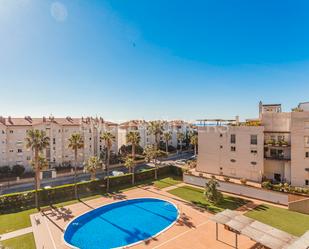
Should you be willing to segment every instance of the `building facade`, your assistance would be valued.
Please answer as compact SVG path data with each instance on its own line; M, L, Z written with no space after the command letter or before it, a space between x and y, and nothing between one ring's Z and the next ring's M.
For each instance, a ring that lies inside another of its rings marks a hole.
M31 169L31 163L33 152L29 149L26 148L25 138L26 138L28 130L35 129L43 130L50 139L50 145L43 153L50 165L50 167L71 164L75 161L73 151L69 147L69 139L73 133L78 133L82 135L84 142L84 148L78 151L78 156L77 161L80 166L89 156L99 155L105 146L104 142L100 138L101 134L106 131L111 132L118 140L118 125L114 123L105 121L101 118L93 118L89 117L85 118L73 118L69 117L63 118L48 117L38 118L32 118L28 116L23 118L0 117L0 166L12 166L17 164L25 166L27 170ZM118 145L116 141L113 145L112 150L116 152L118 151Z
M280 104L269 105L259 104L259 117L252 127L252 122L248 122L233 124L230 123L222 127L218 125L211 127L206 126L199 128L199 151L197 171L205 172L213 174L220 174L232 177L243 178L254 181L261 182L263 178L271 179L277 182L287 182L294 186L309 187L309 112L306 108L302 109L299 107L297 111L287 112L283 112Z

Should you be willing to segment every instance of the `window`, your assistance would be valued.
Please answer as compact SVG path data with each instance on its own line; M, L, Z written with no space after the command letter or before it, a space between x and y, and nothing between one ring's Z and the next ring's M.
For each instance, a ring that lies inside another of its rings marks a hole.
M9 152L13 152L12 148L11 150L10 148Z
M275 173L274 176L274 180L278 182L281 182L281 174L279 174Z
M235 163L237 161L234 159L229 160L233 163Z
M309 180L305 180L305 185L308 186L309 184Z
M231 151L234 152L236 151L236 147L235 146L231 146Z
M22 149L18 149L18 153L22 153Z
M13 130L10 130L10 133L13 134Z
M251 162L252 165L257 165L257 162L253 162L255 161Z
M257 150L251 150L252 155L253 154L257 154Z
M251 145L257 145L258 141L257 140L257 135L251 135Z
M223 134L220 134L220 137L223 137Z
M30 158L32 157L28 156L27 155L26 160L30 161L32 159Z
M220 145L220 149L224 148L222 147L224 146Z
M56 144L56 140L57 139L53 138L53 144Z
M309 152L306 152L305 155L306 158L309 158Z
M235 134L231 134L230 141L230 143L235 144L236 142L236 135Z
M6 131L2 130L2 134L5 134L5 132Z

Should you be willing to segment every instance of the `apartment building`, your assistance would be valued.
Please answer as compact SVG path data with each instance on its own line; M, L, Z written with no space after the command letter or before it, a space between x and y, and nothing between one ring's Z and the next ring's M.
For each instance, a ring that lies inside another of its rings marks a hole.
M56 118L52 116L39 118L32 118L28 116L22 118L0 117L0 150L1 154L0 161L0 166L8 165L12 166L16 164L24 165L27 169L31 169L30 164L33 152L26 148L25 141L27 131L31 129L37 129L46 131L47 136L50 138L50 146L44 151L44 155L49 162L51 167L61 165L68 164L74 162L74 153L68 146L70 136L75 133L80 133L84 139L84 148L78 152L78 163L81 164L90 156L97 155L104 149L104 141L100 140L100 136L104 131L109 131L113 133L117 140L118 134L117 124L105 121L101 118L93 118L89 117L85 118L73 118L69 117L63 118ZM116 152L119 150L116 141L113 145L112 150Z
M309 112L306 105L302 104L298 106L297 111L287 112L282 112L282 108L280 104L263 105L261 102L259 105L259 119L247 121L242 123L229 121L226 125L205 126L199 128L199 153L197 171L205 172L215 174L221 174L238 178L245 178L254 181L260 182L263 177L274 180L278 182L287 182L295 186L309 186Z
M130 120L119 125L119 132L118 130L119 138L118 143L120 147L126 143L126 135L131 131L135 131L139 133L141 138L140 145L143 149L148 145L155 143L155 138L153 134L149 134L148 130L149 122L142 120ZM187 134L197 129L191 125L191 124L182 120L173 120L171 121L162 121L163 128L163 132L171 132L173 138L169 141L169 145L170 145L176 148L180 143L177 138L177 134L180 133ZM160 140L165 143L164 138L162 133Z

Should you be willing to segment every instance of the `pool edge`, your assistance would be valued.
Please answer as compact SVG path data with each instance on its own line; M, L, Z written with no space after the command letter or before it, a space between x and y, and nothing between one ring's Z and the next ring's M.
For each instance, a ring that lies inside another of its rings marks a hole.
M93 210L103 207L111 204L123 202L131 200L144 199L154 199L163 201L171 203L175 208L177 211L177 217L174 222L173 222L168 226L156 234L146 239L135 242L134 243L119 247L111 248L112 249L117 249L128 248L147 241L153 238L155 238L159 236L161 234L165 232L169 229L178 221L180 216L180 212L178 206L174 203L171 201L164 199L152 197L140 197L136 198L132 198L124 200L121 200L109 203L99 206L94 209ZM62 237L62 241L63 241L65 245L72 249L81 249L78 247L76 247L68 243L64 238L65 232L70 224L76 219L83 215L92 211L92 210L87 210L89 211L84 212L73 219L65 226L63 234L61 237Z

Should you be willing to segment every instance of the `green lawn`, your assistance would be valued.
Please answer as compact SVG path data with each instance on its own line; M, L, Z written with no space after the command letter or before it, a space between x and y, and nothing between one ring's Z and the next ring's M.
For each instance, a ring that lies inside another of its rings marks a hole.
M226 209L230 209L232 210L236 209L241 206L245 205L248 201L244 200L244 199L223 195L223 199L219 204L215 204L211 203L205 199L204 194L203 195L204 190L202 189L197 188L189 186L184 186L168 191L168 192L187 201L189 201L199 207L205 209L210 212L215 213L220 212Z
M287 232L296 236L300 236L309 229L309 215L303 214L285 209L268 205L260 205L253 210L246 213L245 215L249 217L282 230Z
M165 178L158 180L154 182L154 186L160 189L161 189L172 186L176 185L182 182L179 178L172 177L169 177Z
M31 226L30 217L28 216L37 212L37 209L29 209L29 210L14 212L8 214L4 214L0 215L0 234L2 234ZM119 192L123 192L147 184L153 185L161 189L170 186L177 184L181 182L178 178L166 177L168 178L163 178L156 181L147 181L142 183L138 183L138 184L134 186L130 185L115 189L111 189L111 191ZM53 206L59 207L68 205L73 204L78 202L78 200L72 200L56 204ZM96 195L98 194L85 198L81 198L82 201L86 201L92 199L101 197L103 195Z
M2 245L6 247L4 248L15 249L36 249L33 233L29 233L18 237L2 241Z

